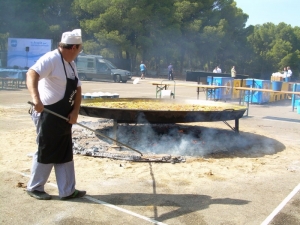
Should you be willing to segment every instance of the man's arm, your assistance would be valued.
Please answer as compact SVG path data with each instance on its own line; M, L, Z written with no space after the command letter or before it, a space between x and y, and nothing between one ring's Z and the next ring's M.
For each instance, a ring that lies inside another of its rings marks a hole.
M29 69L26 75L27 75L26 79L27 87L29 91L32 98L32 100L35 106L34 105L34 109L38 112L42 112L44 108L44 106L40 99L40 94L39 96L38 88L39 74L35 71L31 69Z
M78 88L77 86L77 91L75 96L73 109L69 115L68 117L69 119L69 123L71 124L75 124L77 121L78 116L80 108L81 102L82 95L81 97L82 91L80 85Z

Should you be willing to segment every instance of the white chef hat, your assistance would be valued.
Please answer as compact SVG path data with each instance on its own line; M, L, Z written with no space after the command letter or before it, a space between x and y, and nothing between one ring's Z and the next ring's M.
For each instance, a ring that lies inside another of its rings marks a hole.
M72 31L65 32L62 34L61 43L68 44L81 44L82 42L81 33L81 29L76 29L71 32Z

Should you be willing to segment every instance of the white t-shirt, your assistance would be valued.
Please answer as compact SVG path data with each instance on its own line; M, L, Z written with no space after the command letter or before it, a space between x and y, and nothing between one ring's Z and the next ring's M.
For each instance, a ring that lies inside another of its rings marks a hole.
M289 69L287 72L287 77L293 76L292 75L292 71Z
M219 68L217 68L217 73L222 73L222 70Z
M56 103L64 97L66 85L67 82L63 65L59 51L57 49L43 55L30 69L36 71L40 76L38 84L38 89L42 103L45 105L48 105ZM68 78L75 80L75 76L78 78L78 75L76 65L73 60L70 64L64 60L66 71ZM82 86L79 78L77 86ZM72 70L71 66L73 67L74 71Z

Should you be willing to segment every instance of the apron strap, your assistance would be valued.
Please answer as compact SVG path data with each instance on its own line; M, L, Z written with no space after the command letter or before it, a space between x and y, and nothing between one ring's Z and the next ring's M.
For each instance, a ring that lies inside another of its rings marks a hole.
M62 54L58 48L58 50L59 52L61 57L62 63L63 65L66 78L67 78L67 75L64 61L62 55ZM69 64L72 69L74 73L75 76L75 72L74 69L71 64L70 62Z

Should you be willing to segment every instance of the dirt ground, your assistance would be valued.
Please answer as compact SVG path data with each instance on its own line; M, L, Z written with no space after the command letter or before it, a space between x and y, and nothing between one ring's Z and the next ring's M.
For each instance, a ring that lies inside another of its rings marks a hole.
M300 115L292 111L289 100L263 105L250 105L249 116L240 119L240 133L238 137L222 122L188 124L191 128L196 126L202 135L207 131L214 131L208 135L198 136L201 143L213 143L214 149L199 152L199 156L185 156L186 161L179 163L135 162L79 155L74 155L76 174L77 189L87 190L87 196L81 199L66 201L59 200L54 172L53 170L45 189L54 198L49 201L38 201L28 196L25 191L30 174L31 156L35 151L35 128L27 112L29 107L26 101L31 100L26 88L16 90L0 90L0 124L1 128L0 159L0 199L0 224L169 224L218 224L222 225L261 224L272 212L293 190L300 182ZM131 82L120 84L97 82L83 82L83 92L104 91L117 92L122 97L155 97L155 87L146 79L134 86ZM300 193L298 192L272 220L270 224L296 225L300 223ZM196 92L190 88L180 87L176 90L176 99L196 98ZM99 119L81 116L79 122L96 121ZM183 148L188 149L194 144L190 142L185 144ZM179 143L174 140L174 145L167 148L175 148ZM163 154L163 149L158 145L159 152ZM172 138L166 140L172 144ZM228 121L232 125L234 121Z

